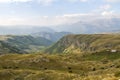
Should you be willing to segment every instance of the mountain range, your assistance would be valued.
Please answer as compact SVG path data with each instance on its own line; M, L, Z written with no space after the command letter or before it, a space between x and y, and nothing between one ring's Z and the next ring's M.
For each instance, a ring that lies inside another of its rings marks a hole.
M37 52L30 54L10 54L0 55L0 80L119 80L120 78L120 34L82 34L78 35L69 35L65 36L56 43L46 50L52 54L47 54L39 52ZM19 45L23 42L26 42L23 44L28 44L33 45L33 40L32 43L30 42L34 39L34 41L36 46L36 38L31 38L31 36L20 37L17 36L17 40L12 40L14 43L11 43L15 46L16 41L21 43ZM1 36L2 39L0 40L4 40L4 41L9 38L10 38L10 43L11 41L11 36L5 36L7 37ZM16 48L13 48L12 45L8 48L13 51L13 49L16 50ZM6 46L1 47L4 49L1 49L5 51L7 50ZM23 41L24 37L25 38L27 37L27 40ZM23 50L25 49L23 48L22 48ZM14 38L13 36L12 39Z
M84 50L85 46L87 46L89 48L93 47L91 44L88 46L88 43L82 42L80 42L82 38L83 41L88 39L89 40L93 42L99 41L102 40L102 36L105 37L105 35L87 35L88 34L116 34L120 33L120 18L101 18L97 19L81 20L75 23L71 23L69 24L56 26L50 27L30 26L24 26L20 25L16 26L0 26L0 35L1 33L0 40L0 45L1 43L0 52L3 53L5 52L3 51L9 52L13 52L21 53L21 50L23 54L26 50L30 50L32 51L34 48L35 50L42 49L48 47L53 44L53 46L47 49L51 54L52 52L59 53L65 52L65 50L70 48L70 49L74 47L76 48L76 44L78 45L79 44L79 46L77 46L80 50L81 52L81 46L80 44L83 43L82 49ZM68 34L86 34L86 35L82 35L76 36L70 35ZM111 43L116 42L111 38L110 37L111 42L108 40L106 43L109 41ZM107 38L110 39L107 37L111 35L106 35L106 40ZM67 35L69 35L70 36L65 37L63 37ZM83 37L79 39L77 37ZM95 41L92 41L95 37ZM73 40L75 42L70 42ZM118 40L117 38L117 40L115 39L117 42ZM97 37L99 40L96 39ZM101 44L98 45L102 45L102 42ZM89 50L88 48L87 50L85 51ZM91 37L92 39L90 39ZM84 49L83 47L84 45ZM28 52L30 51L26 51ZM55 29L52 29L53 28ZM96 45L97 47L97 44ZM96 47L95 48L96 50Z
M28 26L20 25L22 26L18 25L16 26L0 26L0 34L3 35L26 35L34 33L45 32L50 32L51 33L56 31L48 27L44 27L34 26Z
M50 32L41 32L28 35L0 35L0 54L11 53L30 53L40 51L49 46L53 44L57 41L64 36L71 33L67 32L52 32L48 31Z
M71 34L73 33L67 32L39 32L37 33L32 33L31 36L36 37L43 37L54 42L58 41L59 39L66 35Z
M72 34L68 32L55 32L51 31L53 32L39 32L33 33L26 35L0 35L0 80L116 80L120 79L120 34L116 33L115 34L111 33L103 34ZM30 53L28 54L23 54L25 53Z
M91 17L91 19L87 20L89 19L85 20L81 20L75 23L70 24L60 25L53 29L55 29L61 31L71 32L77 34L94 34L98 33L101 34L99 33L109 32L107 33L112 32L113 32L113 33L119 30L120 32L120 18L99 18L95 19Z
M107 32L105 33L120 31L120 18L95 18L91 17L88 19L82 19L76 22L72 23L64 24L65 25L51 26L34 26L24 25L8 26L0 26L0 34L2 35L6 34L4 35L9 34L7 35L11 34L18 35L23 34L21 35L28 34L32 34L32 33L34 34L42 32L52 33L59 32L70 32L76 34L93 34L100 33L98 34L102 33Z

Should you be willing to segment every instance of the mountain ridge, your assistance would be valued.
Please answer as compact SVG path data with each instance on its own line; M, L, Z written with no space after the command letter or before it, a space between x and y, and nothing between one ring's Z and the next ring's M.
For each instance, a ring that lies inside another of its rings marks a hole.
M77 34L97 34L95 33L100 34L106 32L114 32L116 30L120 30L120 25L119 21L120 23L120 18L100 18L92 19L92 17L89 18L91 19L86 19L88 20L84 19L80 20L77 22L71 24L71 23L63 25L60 25L55 28L57 30L64 31L68 32L67 31Z
M55 42L57 41L64 36L69 34L73 34L69 32L38 32L36 33L32 33L31 36L36 37L42 37L52 41Z
M2 36L2 39L1 36L0 37L1 38L0 41L0 52L1 54L12 53L28 53L36 51L36 52L40 50L40 49L45 47L51 45L53 42L44 38L40 37L35 38L29 35L18 36L16 35L7 35L5 36L6 35Z
M120 45L120 41L119 38L120 40L120 35L118 34L81 34L79 35L70 35L66 36L61 39L56 43L47 49L46 50L45 52L52 53L76 53L89 52L96 53L94 52L106 51L108 49L112 49L110 50L114 49L119 50L120 48L119 43Z

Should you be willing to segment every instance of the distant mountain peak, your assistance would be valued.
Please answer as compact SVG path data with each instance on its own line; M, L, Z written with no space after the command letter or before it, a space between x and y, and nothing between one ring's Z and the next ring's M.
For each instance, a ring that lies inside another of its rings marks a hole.
M58 41L59 39L66 35L71 34L73 33L67 32L38 32L36 33L35 33L30 34L34 37L43 37L54 42Z

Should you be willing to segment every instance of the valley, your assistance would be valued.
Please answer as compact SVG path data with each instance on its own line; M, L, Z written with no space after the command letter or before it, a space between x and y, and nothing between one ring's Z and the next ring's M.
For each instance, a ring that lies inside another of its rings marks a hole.
M21 54L25 53L36 52L47 46L51 45L53 42L42 37L38 37L36 38L29 35L18 36L16 35L3 35L5 36L0 36L0 54L16 53L20 53Z
M120 80L120 8L120 0L0 0L0 80Z
M67 35L62 38L58 41L53 43L52 42L48 43L49 41L44 38L40 37L38 38L30 36L9 36L11 35L5 36L1 36L1 45L0 49L4 51L0 57L0 80L119 80L120 78L120 39L120 35L118 34L81 34L77 35L71 34L72 35ZM23 53L15 52L18 49L24 51L24 49L28 48L29 45L40 45L49 46L41 51L32 52L28 54ZM3 45L2 41L7 42L10 44L8 45L12 44L11 46L7 46ZM19 44L23 44L24 41L24 46ZM44 41L44 42L41 42L41 40ZM46 44L44 44L45 41Z
M13 34L15 35L0 35L0 54L14 53L18 53L22 54L27 53L33 53L40 52L47 48L49 46L53 44L59 40L59 39L68 34L71 34L68 32L51 32L47 31L49 32L42 32L29 34L25 35L19 35L21 34L17 35Z

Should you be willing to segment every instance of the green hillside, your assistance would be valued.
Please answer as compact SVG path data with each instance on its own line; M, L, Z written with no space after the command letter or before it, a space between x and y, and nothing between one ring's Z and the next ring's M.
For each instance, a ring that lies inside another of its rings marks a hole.
M120 79L120 53L100 53L88 55L81 56L80 54L76 55L77 54L73 54L67 55L69 54L59 55L54 55L42 54L38 53L40 54L13 54L1 55L0 58L0 80L116 80Z
M36 51L41 49L52 44L52 41L46 39L41 37L35 37L37 38L27 35L29 36L16 36L8 35L2 36L1 34L0 39L0 54L11 53L24 53L35 52L33 51L37 52Z
M83 34L79 35L69 35L64 37L56 43L47 49L46 50L45 52L50 53L85 53L83 52L90 53L94 53L103 51L107 51L114 50L119 51L120 49L120 34Z
M101 34L87 35L83 34L85 35L69 35L64 37L55 44L50 47L45 51L51 51L48 53L52 53L54 54L37 53L37 52L33 54L4 54L0 55L0 80L119 80L120 78L120 36L117 34ZM26 47L27 49L29 45L42 45L47 46L51 44L43 44L44 42L45 40L41 40L44 41L40 43L38 43L41 38L39 39L34 38L30 36L7 36L3 37L2 35L0 44L1 48L1 52L3 49L3 53L7 52L10 53L18 51L16 52L22 51L26 50ZM20 44L24 44L24 46L22 45ZM61 54L57 54L57 53L61 53ZM8 43L9 41L9 44L5 44ZM67 54L62 54L64 53L66 53ZM14 46L17 45L19 46Z

